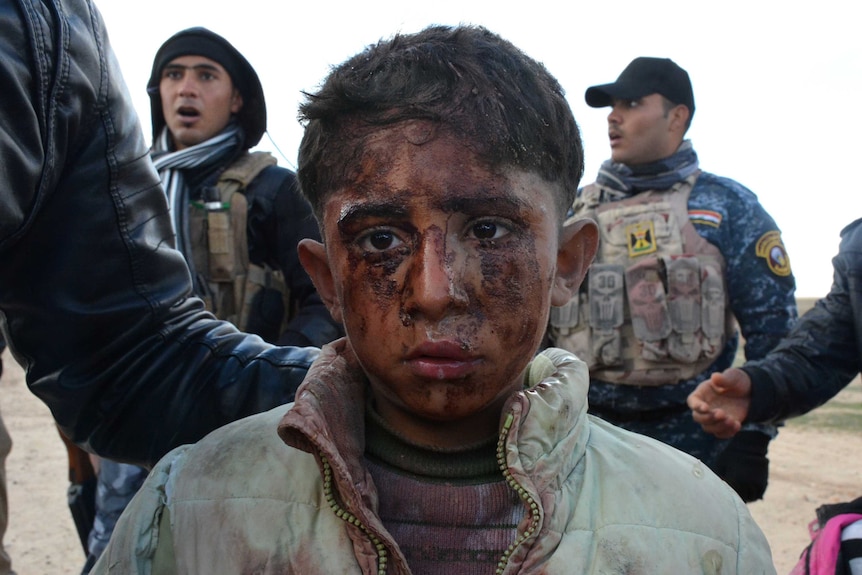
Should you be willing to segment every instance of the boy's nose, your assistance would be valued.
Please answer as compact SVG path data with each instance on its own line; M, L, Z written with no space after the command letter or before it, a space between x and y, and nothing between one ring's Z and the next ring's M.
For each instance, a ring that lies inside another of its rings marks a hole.
M452 310L462 308L467 300L463 284L463 274L460 270L457 256L453 253L447 252L443 241L439 237L437 240L423 241L412 266L408 277L406 311L415 318L420 315L427 319L440 319Z

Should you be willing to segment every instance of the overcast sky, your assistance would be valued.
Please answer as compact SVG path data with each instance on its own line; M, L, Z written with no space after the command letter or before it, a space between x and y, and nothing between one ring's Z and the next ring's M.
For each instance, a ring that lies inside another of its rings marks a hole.
M782 231L797 281L797 295L818 297L828 293L832 276L831 259L837 251L840 229L862 215L860 184L849 179L862 151L862 119L855 105L862 94L862 56L855 3L845 0L793 3L730 0L712 3L669 0L566 3L541 0L512 4L470 0L331 2L287 2L267 0L216 3L197 0L149 0L143 4L121 0L97 0L149 143L151 130L146 84L155 52L166 38L185 27L203 25L226 37L248 58L261 77L267 100L271 141L264 135L260 148L283 152L282 163L293 167L302 131L295 117L302 90L314 90L330 69L364 47L397 31L414 32L430 24L478 24L502 35L537 60L542 61L563 86L582 131L586 153L585 183L593 180L600 163L608 157L606 110L588 108L582 98L588 86L611 81L636 56L669 57L688 70L694 87L696 113L689 135L699 156L701 169L735 179L755 192Z

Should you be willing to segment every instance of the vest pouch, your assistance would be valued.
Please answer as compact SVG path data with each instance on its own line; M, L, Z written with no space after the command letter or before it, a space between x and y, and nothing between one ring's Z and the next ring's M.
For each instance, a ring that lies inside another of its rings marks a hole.
M236 318L235 295L235 287L234 282L208 282L207 287L210 294L206 301L208 302L207 308L220 319L223 319L235 324Z
M238 303L237 309L242 309L236 324L242 330L260 335L267 341L277 341L288 321L294 314L286 312L290 303L290 293L282 274L279 270L274 270L267 265L261 266L253 263L249 265L247 275L243 276L242 301Z
M590 365L594 362L592 354L588 312L589 305L585 305L587 294L588 279L585 279L580 291L564 306L551 306L548 330L548 340L551 346L558 347L569 351Z
M579 324L580 305L579 307L580 294L576 294L564 306L551 306L549 317L549 325L555 332L563 335L568 333Z
M648 256L625 270L626 287L633 331L641 346L641 355L646 359L653 361L664 359L668 354L665 340L671 332L671 325L663 279L663 266L658 258Z
M245 238L247 223L247 199L241 194L233 194L229 205L226 209L212 210L208 211L207 224L209 263L209 280L217 282L232 282L235 276L244 272L243 260L247 260L247 250L243 253L243 243L241 239Z
M727 294L720 263L713 258L701 257L701 289L702 293L701 312L701 327L704 339L702 345L705 356L717 356L725 344L725 335L729 329L726 325L726 306Z
M198 277L208 277L209 260L206 249L208 230L208 211L203 203L193 202L189 204L188 212L189 240L191 244L190 254L187 256L192 258L193 269L197 272Z
M609 366L618 365L622 362L620 328L624 321L624 270L622 266L613 264L592 264L588 277L589 320L591 341L591 356L597 364Z
M209 258L209 276L212 281L232 281L233 240L230 236L230 216L228 211L224 210L208 212L207 222L208 244L210 249Z
M668 339L668 354L674 359L682 363L694 363L701 355L702 348L701 325L702 308L701 293L701 271L697 257L692 255L679 255L663 257L667 280L668 303L672 332Z
M203 301L207 310L220 317L219 313L225 308L224 295L220 286L210 281L209 276L210 259L207 248L209 240L209 217L212 212L222 209L220 202L190 202L188 212L189 236L191 247L189 255L191 259L191 266L196 274L195 282L197 294Z

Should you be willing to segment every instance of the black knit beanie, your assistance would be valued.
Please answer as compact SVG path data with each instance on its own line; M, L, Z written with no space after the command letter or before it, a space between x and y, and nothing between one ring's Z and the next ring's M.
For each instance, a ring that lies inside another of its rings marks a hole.
M259 142L266 129L266 107L262 88L258 75L246 58L223 37L203 27L194 27L179 32L167 40L159 49L154 59L150 78L146 88L151 100L151 113L154 141L158 136L165 125L159 89L162 71L167 64L179 57L189 55L203 56L220 64L229 74L234 85L243 97L243 105L237 116L245 134L244 148L251 148Z

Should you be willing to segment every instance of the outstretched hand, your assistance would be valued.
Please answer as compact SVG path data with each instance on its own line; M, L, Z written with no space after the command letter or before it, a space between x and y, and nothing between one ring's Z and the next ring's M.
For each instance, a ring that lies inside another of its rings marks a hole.
M702 426L705 431L721 438L729 438L737 433L746 417L751 403L751 381L748 375L742 370L735 368L731 368L720 373L715 373L707 380L701 383L687 398L687 403L692 412L693 419Z

